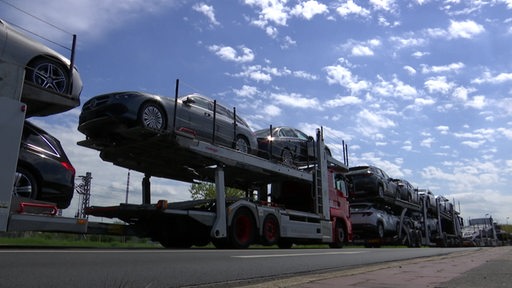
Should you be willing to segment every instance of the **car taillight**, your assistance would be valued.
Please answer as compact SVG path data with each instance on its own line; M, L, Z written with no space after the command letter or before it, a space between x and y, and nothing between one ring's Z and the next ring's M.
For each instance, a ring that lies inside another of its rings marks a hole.
M75 168L70 164L72 163L66 162L61 162L61 165L66 169L72 173L73 175L74 176L76 172Z

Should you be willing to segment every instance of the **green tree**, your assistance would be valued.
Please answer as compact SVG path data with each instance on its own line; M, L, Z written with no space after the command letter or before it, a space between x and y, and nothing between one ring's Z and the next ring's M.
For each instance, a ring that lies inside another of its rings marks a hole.
M199 183L193 183L189 189L189 191L191 194L191 198L195 200L206 199L215 199L216 195L215 184L204 182ZM245 192L241 190L233 188L226 187L226 198L240 198L245 197Z

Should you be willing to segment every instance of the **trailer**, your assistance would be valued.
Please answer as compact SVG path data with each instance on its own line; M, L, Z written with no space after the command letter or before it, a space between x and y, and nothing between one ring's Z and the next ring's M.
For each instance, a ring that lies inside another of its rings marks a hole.
M372 198L356 198L351 199L351 204L355 205L362 202L367 203L381 203L382 206L387 208L383 213L388 214L395 222L396 229L391 233L381 237L375 237L372 235L360 234L357 228L358 224L354 224L354 243L364 244L365 247L379 247L382 245L404 245L410 247L430 246L447 247L458 247L462 246L462 232L463 220L455 209L453 204L443 197L436 197L434 201L430 204L428 197L420 195L418 203L408 200L402 200L397 194L393 197L385 195Z
M100 150L102 159L130 169L139 169L146 166L141 160L148 159L153 167L163 167L157 171L173 179L191 182L198 179L216 184L216 199L193 200L180 202L171 202L159 199L154 205L150 199L150 174L143 179L143 203L139 205L129 204L105 207L88 207L87 214L95 216L121 219L141 236L149 237L167 247L178 247L203 246L211 242L218 248L246 248L253 244L274 245L284 248L290 247L295 243L325 243L333 247L341 247L351 239L351 225L349 217L348 188L344 173L348 170L346 165L325 153L322 130L318 130L316 143L317 163L306 167L291 167L278 162L243 153L232 149L197 140L186 133L159 133L136 127L130 134L135 140L124 146L99 145L90 139L79 142L83 146ZM226 186L246 190L246 197L242 199L225 199ZM139 137L142 132L145 137Z
M317 132L317 163L305 168L290 167L274 161L243 153L236 150L197 140L189 134L176 131L165 133L143 129L133 129L132 135L145 137L135 137L123 146L102 146L100 157L119 166L132 168L145 174L142 184L142 204L124 204L108 207L89 207L85 210L90 215L120 219L124 224L113 224L89 222L87 218L73 218L57 216L55 204L13 197L12 189L22 128L27 106L19 101L23 89L24 67L11 67L2 62L2 75L9 75L4 82L10 85L2 85L0 101L0 131L8 141L2 141L3 160L1 164L0 217L0 232L13 231L44 231L86 234L134 235L152 238L166 247L189 247L193 245L202 246L212 242L218 247L245 248L252 244L273 245L290 248L293 243L325 243L333 247L341 247L351 239L351 230L347 198L348 192L345 176L347 166L325 153L322 130ZM165 177L182 181L193 182L198 180L216 183L216 199L172 203L166 200L151 201L151 176L160 176L160 169L152 170L146 167L166 167ZM246 190L248 196L243 199L225 199L225 187L234 187ZM98 150L98 143L86 138L78 144ZM41 89L41 93L50 93Z

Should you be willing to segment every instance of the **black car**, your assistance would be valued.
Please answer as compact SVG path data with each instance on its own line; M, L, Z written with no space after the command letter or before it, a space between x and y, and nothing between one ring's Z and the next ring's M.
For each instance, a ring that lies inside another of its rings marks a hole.
M383 198L384 196L391 197L397 197L399 192L396 183L380 168L373 166L358 166L349 168L349 171L346 175L350 180L352 184L351 195L351 199L374 198Z
M413 187L411 183L404 179L393 179L393 181L397 184L399 192L399 193L398 197L402 200L408 201L408 202L416 204L419 204L419 198L418 191L417 189Z
M75 170L64 151L58 139L28 121L25 121L23 131L16 172L14 187L14 191L15 197L22 197L55 203L58 208L63 209L69 206L73 196L74 188Z
M258 152L259 157L276 159L287 165L291 166L295 165L297 166L312 163L316 160L315 153L316 148L314 138L297 129L284 126L279 126L266 129L262 129L255 132L257 138L259 151ZM326 147L326 152L331 155L329 148Z
M244 153L257 153L257 147L256 137L246 122L232 111L209 98L198 94L192 94L181 97L175 103L175 99L143 92L128 91L110 93L93 97L84 104L79 119L79 131L86 135L88 139L95 141L99 145L107 145L121 141L127 137L132 137L130 131L134 128L141 128L154 131L168 133L174 130L205 141L213 141L220 145L234 148ZM213 129L215 120L215 130Z

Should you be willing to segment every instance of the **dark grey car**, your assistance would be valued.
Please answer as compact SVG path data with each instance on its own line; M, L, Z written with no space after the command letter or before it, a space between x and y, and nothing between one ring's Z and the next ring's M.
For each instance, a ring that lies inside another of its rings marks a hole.
M257 138L259 150L258 155L264 158L270 158L277 159L289 166L298 165L305 165L313 163L316 161L315 151L316 147L314 138L295 128L283 126L279 126L266 129L262 129L255 132ZM326 149L326 153L331 156L331 153L327 146Z
M93 97L84 104L79 119L79 125L78 130L86 135L88 139L96 140L100 143L114 143L122 140L129 132L130 128L139 127L155 131L166 132L177 131L188 134L201 140L233 148L245 153L257 154L257 142L254 134L246 122L232 111L204 96L197 93L178 98L175 107L175 99L142 92L116 92Z
M404 179L394 179L393 181L397 184L399 193L399 198L405 201L416 204L419 204L419 198L418 191L417 189L413 187L411 183Z
M399 217L392 214L392 211L387 207L378 203L351 203L350 208L352 227L354 233L357 238L361 238L376 237L381 239L388 235L393 235L397 233L399 225Z
M349 173L345 175L352 181L352 187L350 195L352 199L379 198L384 198L384 196L391 197L397 197L399 192L396 183L380 168L373 166L357 166L349 168Z

